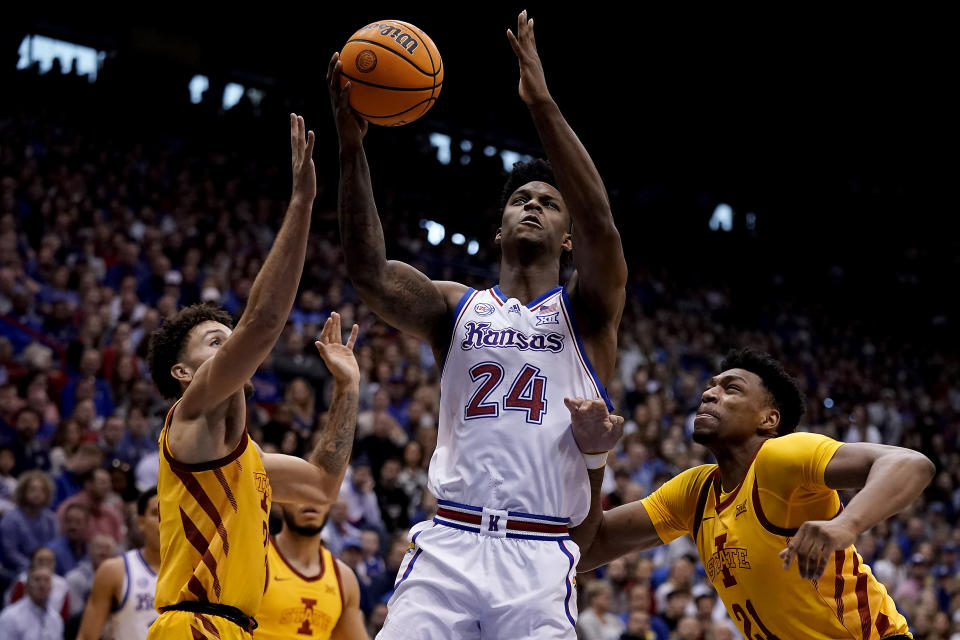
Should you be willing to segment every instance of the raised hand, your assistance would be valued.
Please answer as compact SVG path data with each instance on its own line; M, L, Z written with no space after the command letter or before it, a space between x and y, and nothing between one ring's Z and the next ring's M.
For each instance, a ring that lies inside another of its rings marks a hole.
M580 451L585 454L594 454L606 452L612 449L623 435L624 418L610 414L603 399L585 400L579 397L573 399L564 397L564 402L570 412L573 435Z
M335 52L332 57L328 66L327 80L331 103L341 147L346 143L351 144L360 144L368 129L368 122L356 114L350 106L349 101L352 85L348 80L341 89L340 82L340 76L342 69L342 63L339 57L339 52Z
M528 19L526 9L519 14L516 36L511 30L507 29L507 37L514 51L518 58L520 71L519 92L521 98L528 105L543 101L549 101L551 97L547 88L544 73L537 49L534 34L534 22L532 18Z
M342 384L356 384L359 380L359 367L353 349L358 332L358 327L355 323L345 345L341 343L342 337L340 315L334 311L325 322L319 338L315 344L322 358L336 381Z
M305 123L301 116L290 113L290 127L293 177L293 183L292 200L312 205L317 192L316 172L312 156L315 139L314 131L305 132Z
M818 579L824 572L827 562L831 560L835 551L844 550L855 542L857 534L836 519L829 521L809 521L804 523L790 540L786 548L778 554L783 561L783 569L788 569L795 556L801 577L812 580Z

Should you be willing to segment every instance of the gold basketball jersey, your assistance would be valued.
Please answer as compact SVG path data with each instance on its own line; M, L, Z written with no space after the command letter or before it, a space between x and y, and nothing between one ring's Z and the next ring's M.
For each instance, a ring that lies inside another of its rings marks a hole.
M327 640L340 618L343 608L343 591L337 561L325 547L320 548L320 572L314 577L306 577L290 565L280 552L275 543L271 540L267 551L269 579L260 609L256 616L259 626L253 633L254 640L277 640L291 638L311 638L317 640Z
M158 609L184 601L213 602L232 606L251 616L256 616L265 589L266 573L266 547L268 540L268 517L271 501L271 488L258 451L245 431L236 447L227 457L201 464L186 464L173 459L166 441L176 403L168 414L159 441L161 454L158 482L158 501L160 513L161 567L157 582L155 602Z
M802 579L795 562L785 571L779 555L802 523L811 520L830 520L843 509L838 494L824 485L825 468L841 443L817 434L797 433L766 440L758 451L740 485L723 493L717 465L703 465L684 471L642 501L662 541L666 543L686 533L692 534L708 577L746 638L770 640L800 638L873 640L907 632L907 624L882 584L877 581L854 547L835 552L823 575L817 580Z

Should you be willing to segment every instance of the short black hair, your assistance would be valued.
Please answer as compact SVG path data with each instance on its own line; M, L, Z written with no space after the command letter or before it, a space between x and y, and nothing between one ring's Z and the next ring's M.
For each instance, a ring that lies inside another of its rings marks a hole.
M163 397L170 399L179 398L183 393L178 381L170 373L171 368L179 361L189 333L195 326L208 321L218 322L232 329L233 321L229 313L223 309L206 304L195 304L182 309L172 318L167 320L151 334L148 352L148 366L154 382Z
M527 162L515 162L502 191L499 210L502 216L510 196L523 185L536 181L547 183L557 188L557 183L551 165L547 160L537 158Z
M774 405L780 411L780 422L777 428L777 435L782 436L795 431L805 410L805 399L795 380L788 374L780 363L767 353L747 348L730 351L721 364L721 371L737 368L752 372L760 378L771 397Z
M141 493L137 499L137 514L142 517L146 512L149 501L152 497L157 496L157 489L155 485Z

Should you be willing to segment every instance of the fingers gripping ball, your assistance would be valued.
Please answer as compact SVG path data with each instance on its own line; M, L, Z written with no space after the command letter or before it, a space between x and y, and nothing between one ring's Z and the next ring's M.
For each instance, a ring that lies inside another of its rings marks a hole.
M358 114L371 123L388 126L399 126L416 120L429 110L436 100L442 87L444 73L441 57L433 41L423 32L411 24L395 20L385 20L367 25L353 34L341 51L342 70L340 78L341 86L351 81L350 105Z

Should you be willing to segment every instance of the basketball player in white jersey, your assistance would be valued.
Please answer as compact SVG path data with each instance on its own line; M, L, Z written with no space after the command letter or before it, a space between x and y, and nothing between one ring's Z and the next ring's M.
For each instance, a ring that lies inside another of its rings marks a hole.
M149 627L158 616L154 603L157 575L160 565L159 513L156 487L142 493L137 502L137 524L143 533L144 547L125 552L122 556L105 560L95 574L90 597L84 612L77 638L83 640L142 640L146 638Z
M387 323L429 342L442 371L438 445L430 464L429 487L438 499L438 517L411 529L411 549L399 573L386 624L377 638L573 638L577 607L572 582L579 556L575 528L589 511L591 482L601 482L603 453L614 445L620 423L608 423L598 439L575 439L564 398L607 399L603 384L614 375L617 331L625 300L626 264L604 185L591 159L549 94L534 39L533 22L522 12L515 32L506 35L520 62L520 96L528 106L549 160L516 165L503 191L502 218L495 240L501 251L500 284L479 292L455 282L432 281L409 265L387 259L362 141L368 127L349 107L350 82L340 89L341 61L336 53L331 60L328 81L340 142L339 221L347 268L362 301ZM562 257L572 251L575 272L565 287L558 284ZM601 454L586 461L582 454Z

